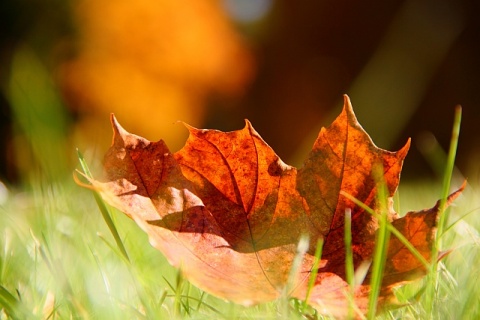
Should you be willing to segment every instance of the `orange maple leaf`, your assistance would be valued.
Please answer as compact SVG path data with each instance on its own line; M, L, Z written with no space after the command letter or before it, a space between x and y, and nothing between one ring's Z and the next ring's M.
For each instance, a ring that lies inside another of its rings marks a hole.
M308 302L322 313L344 317L349 302L346 296L344 226L345 210L351 210L352 222L352 245L355 267L372 259L378 226L377 219L343 195L349 194L375 210L377 206L377 181L372 173L375 167L383 167L383 177L389 198L393 196L398 186L403 162L409 148L410 142L397 152L390 152L376 147L357 121L346 95L343 111L329 127L322 129L302 168L298 169L285 164L263 140L248 121L242 130L227 132L197 129L187 125L190 135L184 147L176 153L171 153L163 141L151 142L124 130L112 115L114 133L113 144L105 156L106 182L92 180L93 187L100 192L105 200L132 218L149 236L151 244L163 253L172 265L180 267L185 277L198 287L214 295L247 305L273 300L279 296L287 283L299 240L304 233L309 236L310 246L303 257L295 283L291 287L290 296L305 299L308 281L314 261L315 243L323 238L323 254L317 277ZM398 238L391 236L379 300L380 306L392 296L391 287L424 274L424 267ZM428 262L431 254L438 211L438 205L429 210L409 213L401 219L390 209L389 220ZM360 312L367 312L370 281L368 272L363 283L355 287L354 298ZM449 203L461 192L463 187L448 198Z

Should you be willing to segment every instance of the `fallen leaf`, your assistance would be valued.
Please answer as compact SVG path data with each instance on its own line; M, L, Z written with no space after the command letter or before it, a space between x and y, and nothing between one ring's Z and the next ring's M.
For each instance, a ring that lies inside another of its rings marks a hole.
M128 215L148 234L151 244L163 253L172 265L180 268L187 279L200 288L216 296L247 305L268 301L278 298L286 286L300 237L308 234L310 246L304 255L296 278L288 295L305 300L308 280L312 268L317 240L324 239L323 254L317 277L308 302L322 313L344 317L349 302L346 296L344 230L344 212L350 208L352 216L352 243L355 268L372 259L378 225L377 219L341 194L348 194L376 210L377 182L373 174L374 168L383 168L383 177L390 201L398 186L403 162L409 148L410 142L397 152L391 152L377 148L358 122L353 112L349 99L345 95L344 110L328 128L322 128L316 141L302 168L298 169L285 164L263 140L248 121L242 130L230 132L197 129L187 125L190 135L184 147L176 153L171 153L163 141L153 142L129 133L112 117L114 133L113 144L105 156L106 181L91 180L93 187L98 190L106 201ZM394 286L424 274L424 267L400 241L391 236L379 302L380 306L391 298ZM409 213L401 219L390 209L389 220L413 245L426 260L430 259L438 212L438 204L430 210ZM367 313L370 275L368 272L364 282L355 288L355 302L360 312ZM449 202L458 196L463 187L448 198Z

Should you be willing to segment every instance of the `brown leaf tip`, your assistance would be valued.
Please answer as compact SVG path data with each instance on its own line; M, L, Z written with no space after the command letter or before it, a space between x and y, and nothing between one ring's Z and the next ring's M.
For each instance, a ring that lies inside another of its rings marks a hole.
M466 188L467 182L468 181L464 180L461 186L454 192L449 195L446 200L446 206L450 205L464 190Z
M347 94L343 94L344 100L344 102L343 111L346 115L349 124L364 131L363 127L362 127L358 121L353 109L350 98Z
M113 131L112 146L123 147L131 147L140 144L145 145L149 145L150 141L144 138L134 134L130 133L122 127L118 121L113 113L111 113L110 118L111 123Z
M112 145L114 145L117 138L126 136L128 133L120 124L117 120L113 112L110 115L110 121L112 125L113 133L114 133L112 139Z
M350 97L346 94L343 95L344 101L344 107L343 107L347 114L348 114L349 118L352 117L351 119L355 119L356 121L356 117L353 111L353 109L350 98L348 98Z
M353 110L353 109L350 98L347 94L343 94L344 101L343 112L345 113L349 122L352 126L357 128L364 132L367 138L371 144L377 148L378 148L374 142L361 125L358 121L358 120ZM406 143L401 149L396 152L401 159L405 158L407 153L408 153L411 143L411 139L409 137Z

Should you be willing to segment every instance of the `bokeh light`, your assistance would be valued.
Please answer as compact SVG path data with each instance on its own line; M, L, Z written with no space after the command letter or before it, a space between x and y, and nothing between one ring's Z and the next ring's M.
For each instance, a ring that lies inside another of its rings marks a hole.
M2 128L1 180L17 181L33 170L54 170L47 162L66 162L65 172L74 167L73 150L77 147L100 159L112 136L107 116L113 111L127 129L151 140L164 139L173 151L183 146L187 132L177 121L185 121L195 126L231 130L242 128L244 118L250 119L256 129L287 163L300 166L321 126L328 125L338 113L344 92L349 94L360 122L380 147L397 150L411 136L414 143L407 160L404 172L406 178L432 177L437 175L415 141L431 133L438 142L439 150L448 148L455 104L463 104L464 115L457 162L460 172L476 179L480 176L478 168L480 156L478 123L480 119L477 75L480 71L478 32L480 27L476 14L480 8L476 1L428 1L398 0L390 2L319 1L299 3L268 0L256 1L198 1L194 2L155 0L100 2L89 0L67 1L5 0L0 6L0 73ZM20 74L35 74L49 86L43 90L38 82L18 79ZM49 135L57 135L55 144L66 156L52 155Z

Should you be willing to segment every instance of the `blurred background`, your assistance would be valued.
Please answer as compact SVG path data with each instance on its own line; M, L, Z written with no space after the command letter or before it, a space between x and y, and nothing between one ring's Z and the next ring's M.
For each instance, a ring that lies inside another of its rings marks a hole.
M85 152L89 160L100 160L111 142L109 115L112 111L127 130L152 140L164 139L173 152L185 143L187 132L177 121L184 121L196 127L235 130L244 127L244 119L248 118L267 143L290 165L301 166L321 127L329 125L341 110L344 92L349 95L360 122L378 146L390 150L397 150L412 136L413 144L404 166L403 179L438 179L443 169L444 150L448 150L455 106L461 104L464 110L457 160L458 172L476 183L480 177L480 83L477 78L480 73L480 4L477 0L309 1L300 2L265 0L201 0L193 1L145 0L128 1L58 0L1 0L0 5L0 180L10 184L30 181L37 178L54 180L71 174L76 165L75 147Z

